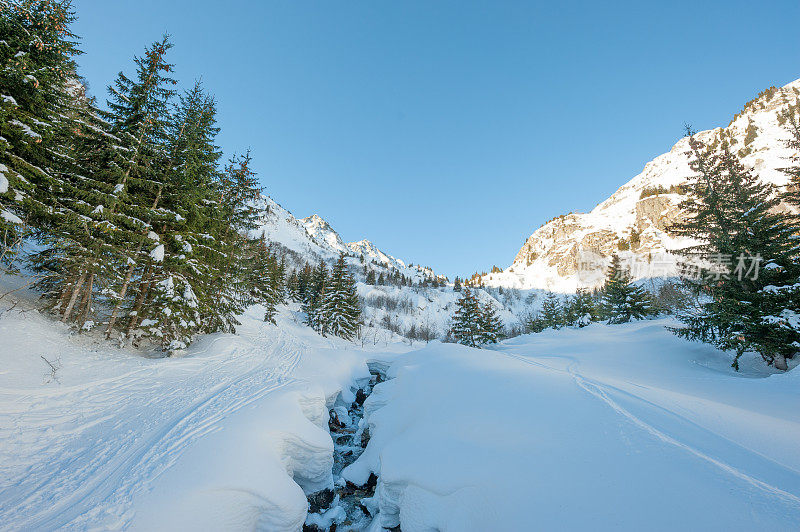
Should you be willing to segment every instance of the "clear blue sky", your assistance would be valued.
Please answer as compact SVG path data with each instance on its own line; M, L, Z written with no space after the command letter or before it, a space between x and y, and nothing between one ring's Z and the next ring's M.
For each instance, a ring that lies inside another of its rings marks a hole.
M368 238L389 253L453 277L495 265L508 266L525 239L544 221L568 211L588 211L637 173L647 161L672 147L687 121L700 130L723 125L759 90L800 78L800 1L582 2L387 0L339 1L75 0L83 51L80 63L94 95L100 96L119 70L131 71L131 57L167 31L176 43L171 56L184 87L200 76L219 100L220 142L227 154L252 147L257 171L268 193L299 217L319 212L347 241Z

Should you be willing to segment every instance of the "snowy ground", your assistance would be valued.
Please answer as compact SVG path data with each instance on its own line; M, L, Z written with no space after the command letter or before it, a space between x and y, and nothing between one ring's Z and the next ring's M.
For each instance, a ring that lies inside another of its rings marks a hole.
M679 340L664 329L665 320L554 331L516 338L488 351L437 343L415 351L400 342L361 345L322 338L295 322L297 315L284 307L277 326L262 323L258 308L245 315L238 335L214 335L201 339L181 358L157 359L111 347L90 335L77 335L32 310L18 312L19 308L0 317L0 529L299 530L307 515L307 494L332 485L333 446L328 430L328 408L352 402L352 386L368 379L367 362L380 363L392 379L376 386L364 405L371 438L365 452L342 473L345 478L362 485L372 471L379 475L376 495L364 505L380 512L371 530L402 524L404 532L419 530L638 529L797 530L800 510L800 373L769 375L758 360L749 360L738 375L729 368L729 356L708 347ZM54 375L42 356L58 368Z
M800 412L800 373L766 376L755 359L742 375L731 372L729 357L713 349L677 339L664 329L664 320L618 326L592 325L588 329L552 331L510 340L494 351L478 351L451 345L436 345L402 356L389 370L390 380L377 386L365 404L372 437L364 454L343 475L359 484L371 470L379 474L377 493L383 527L402 525L402 530L581 530L585 529L642 530L796 530L800 521Z
M116 349L90 336L78 336L34 311L13 311L0 318L0 495L0 529L113 528L164 529L173 528L297 530L306 518L307 501L302 488L311 491L331 485L332 443L327 430L328 407L342 390L347 398L352 383L370 377L365 362L371 355L349 343L321 338L293 321L293 314L284 308L279 327L260 322L261 313L256 307L244 319L238 335L212 335L197 342L182 358L150 359L137 353ZM54 376L42 356L59 368Z

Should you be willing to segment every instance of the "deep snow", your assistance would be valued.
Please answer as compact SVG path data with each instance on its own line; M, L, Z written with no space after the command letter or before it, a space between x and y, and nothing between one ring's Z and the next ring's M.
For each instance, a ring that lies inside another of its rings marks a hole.
M373 471L379 478L374 498L362 502L377 516L370 530L401 524L403 530L653 529L792 530L800 523L800 373L770 374L758 359L747 360L740 375L729 368L730 355L679 339L666 330L667 320L550 331L507 341L488 351L437 342L417 350L391 340L363 346L321 337L298 323L297 307L280 309L278 326L262 323L257 306L244 315L238 335L216 334L201 339L179 358L147 358L148 353L115 348L89 334L78 335L23 304L0 319L0 529L298 530L307 519L307 494L332 486L338 476L328 424L329 409L351 404L356 388L369 380L368 365L383 368L391 379L375 386L364 407L371 440L359 458L341 472L343 478L362 485Z
M351 385L369 377L366 361L374 355L338 339L323 339L295 321L298 313L282 307L278 326L263 323L261 309L254 307L244 316L238 335L217 334L199 339L181 358L157 358L113 347L89 335L79 335L33 310L16 309L0 317L0 529L27 530L104 528L109 529L234 529L297 530L306 519L306 493L332 486L332 443L327 429L328 409L339 394L352 402ZM54 378L50 367L41 356L58 368ZM379 349L406 349L401 343Z
M729 369L730 357L710 347L680 340L664 329L666 319L615 326L595 324L585 329L552 331L507 341L493 351L438 344L402 356L389 369L390 380L377 386L364 406L372 438L362 457L344 471L345 478L360 484L372 470L380 475L377 490L382 526L401 525L403 530L574 530L578 529L651 530L796 530L800 519L800 414L794 406L800 398L800 380L795 372L767 377L762 364L753 359L741 375Z

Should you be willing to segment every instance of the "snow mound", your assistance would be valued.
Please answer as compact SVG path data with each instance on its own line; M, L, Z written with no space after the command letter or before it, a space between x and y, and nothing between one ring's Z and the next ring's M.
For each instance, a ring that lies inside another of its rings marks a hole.
M404 531L439 530L571 530L594 529L637 530L714 529L719 530L790 530L800 521L800 414L794 409L775 406L796 404L800 396L796 374L769 375L753 359L745 374L735 374L729 367L730 357L705 345L692 344L676 338L663 327L673 322L661 320L619 326L593 325L581 330L563 330L522 337L501 344L497 351L479 350L440 343L402 356L388 370L392 379L375 387L365 406L371 438L365 452L343 472L344 478L362 484L371 471L380 475L376 493L381 527L401 526Z

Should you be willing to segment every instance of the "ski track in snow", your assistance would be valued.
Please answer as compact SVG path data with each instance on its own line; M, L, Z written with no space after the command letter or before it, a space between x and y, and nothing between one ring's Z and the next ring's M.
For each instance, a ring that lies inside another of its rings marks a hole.
M800 507L800 497L794 494L760 480L733 466L721 460L699 450L681 441L678 437L670 435L654 427L622 406L610 396L616 393L656 408L689 423L693 422L662 404L657 404L617 387L586 377L577 371L578 361L568 356L547 355L547 358L554 358L569 362L565 370L532 360L527 356L501 351L494 351L500 354L518 360L527 364L540 367L555 372L569 374L578 386L610 407L618 414L637 427L665 443L676 447L714 466L737 479L744 482L765 493L793 506Z
M36 396L25 390L0 390L1 404L20 406L12 420L16 426L74 424L70 431L74 437L62 443L44 442L31 454L33 461L25 471L3 472L0 487L0 528L7 528L2 523L15 523L15 528L30 530L83 527L99 522L116 527L125 525L132 516L128 514L132 497L174 463L189 443L214 430L220 420L275 390L296 382L290 375L298 363L304 346L291 335L282 333L270 339L262 332L247 348L248 352L263 351L263 357L258 365L232 378L216 378L218 368L237 364L239 346L229 353L204 357L200 360L179 359L173 371L192 372L190 386L172 388L173 380L166 378L159 382L160 366L154 365L83 385L51 391L44 402L40 391ZM89 411L70 415L50 404L63 405L64 401L90 403ZM195 354L195 358L213 350L218 338L201 352ZM190 397L195 389L206 389L207 393L198 398ZM128 407L134 416L124 415ZM217 367L208 368L210 361Z

